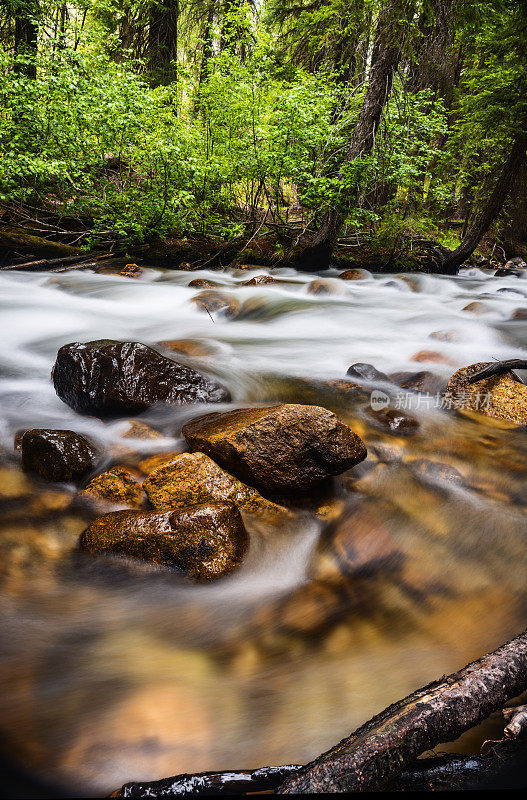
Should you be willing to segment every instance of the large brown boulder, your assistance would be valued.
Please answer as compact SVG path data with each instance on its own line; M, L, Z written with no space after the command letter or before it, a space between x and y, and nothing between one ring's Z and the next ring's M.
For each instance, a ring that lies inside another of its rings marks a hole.
M202 453L181 453L167 463L160 466L150 473L143 487L152 505L157 509L163 510L178 508L195 503L215 501L232 501L245 512L273 515L287 513L285 509L264 498L257 490L244 484L225 471L207 456Z
M25 471L34 473L49 481L63 482L80 480L94 470L99 458L96 448L84 437L70 430L31 429L25 432L21 440L22 466Z
M266 490L308 490L328 478L341 473L363 460L366 456L366 448L362 440L333 413L321 407L308 405L284 404L262 408L245 408L223 413L212 413L193 420L184 426L183 433L192 450L204 452L242 480Z
M464 367L453 374L446 388L445 399L446 404L460 410L478 411L489 416L519 425L527 425L527 386L520 382L512 372L490 377L472 384L468 384L468 378L491 364L487 362L481 362Z
M177 405L198 402L224 402L231 398L226 388L214 380L206 377L194 370L162 356L151 348L136 342L119 342L103 340L84 343L71 343L60 348L52 373L55 389L59 397L76 411L103 417L122 415L141 411L159 402Z
M229 573L240 563L248 547L248 536L239 512L234 504L225 502L194 505L178 511L168 511L164 513L127 510L112 512L96 519L81 535L79 544L81 549L92 554L113 554L137 558L172 570L198 581L210 581Z

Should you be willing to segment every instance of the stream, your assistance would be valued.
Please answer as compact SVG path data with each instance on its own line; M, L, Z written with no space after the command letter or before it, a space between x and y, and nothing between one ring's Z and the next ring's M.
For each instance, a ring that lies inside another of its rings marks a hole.
M404 390L390 398L420 423L417 431L405 436L378 430L365 413L369 394L347 394L342 385L349 365L366 361L385 373L430 370L445 383L458 368L475 362L527 357L527 319L513 318L516 309L527 308L527 276L497 278L475 267L455 276L367 274L364 280L342 281L334 270L323 274L327 294L311 293L314 276L275 268L272 285L240 286L265 269L181 272L148 268L136 279L85 271L0 274L0 734L4 752L45 780L86 793L107 794L129 780L150 780L186 772L308 762L377 712L429 681L457 669L520 632L527 623L527 436L525 431L480 415L459 413ZM370 452L366 461L335 481L330 493L309 499L290 525L271 530L252 522L250 551L242 565L226 578L209 585L192 585L169 573L161 574L77 556L77 540L91 518L73 502L76 487L43 482L22 473L13 443L17 431L35 427L71 429L88 436L104 450L108 462L132 467L159 453L185 450L181 426L206 411L281 402L315 403L331 409L363 438ZM221 381L233 394L231 404L152 409L136 418L154 433L146 437L126 419L104 421L75 413L57 397L49 376L58 350L64 343L96 339L138 340ZM331 525L344 514L382 550L357 570L339 561L331 544ZM187 286L197 278L214 281L237 302L234 318L202 311L191 300L203 290ZM170 354L156 343L172 341ZM479 313L463 309L477 301Z

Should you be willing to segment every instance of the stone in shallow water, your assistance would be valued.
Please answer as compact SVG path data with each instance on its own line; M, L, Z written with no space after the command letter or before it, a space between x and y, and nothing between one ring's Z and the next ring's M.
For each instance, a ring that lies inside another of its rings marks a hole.
M92 554L112 554L137 558L172 570L198 581L210 581L228 574L241 562L248 546L248 536L239 512L234 504L225 502L194 505L181 510L162 513L125 510L113 512L98 518L82 533L79 544L82 550Z
M277 280L271 276L267 275L259 275L241 283L240 286L255 286L269 284L277 283Z
M193 420L183 427L183 434L192 449L204 452L242 480L266 490L309 490L329 477L342 473L366 458L366 447L360 438L333 413L322 407L292 404L284 404L262 408L246 408L224 413L212 413Z
M338 277L343 280L362 280L367 279L371 275L366 271L359 268L343 271Z
M410 435L416 433L419 429L419 422L411 415L392 408L382 409L375 409L368 407L364 412L367 420L373 427L386 432L401 435Z
M151 348L136 342L119 342L103 340L84 343L71 343L60 348L52 373L55 389L59 397L76 411L103 417L122 415L141 411L158 402L177 405L196 402L224 402L231 398L226 388L214 380L206 377L192 369L165 358Z
M43 478L50 481L61 482L79 480L94 470L99 458L96 448L84 437L70 430L31 429L25 432L21 440L22 466L25 471L34 473Z
M368 363L358 362L349 367L346 374L349 376L354 377L369 383L372 382L390 382L390 380L386 374L378 370L372 365Z
M517 380L512 372L490 377L472 384L468 384L468 378L488 366L491 362L480 362L460 369L452 376L447 386L445 396L448 403L458 410L478 411L489 416L519 425L527 425L527 386Z
M402 388L412 391L434 395L445 390L445 380L440 376L429 371L421 371L419 372L398 372L390 374L389 378L394 383Z
M261 513L273 515L287 514L286 509L273 503L265 498L254 488L244 484L221 468L211 459L202 452L178 454L175 458L153 470L143 485L150 501L155 508L163 510L177 508L196 503L214 501L232 501L241 509L250 513Z
M107 501L117 503L122 503L133 506L141 506L146 499L140 482L131 475L130 472L121 466L116 466L92 479L81 494L95 497Z
M231 319L236 317L240 310L240 303L237 299L230 295L225 293L213 290L204 290L190 300L195 304L199 310L210 313L220 313L224 316Z

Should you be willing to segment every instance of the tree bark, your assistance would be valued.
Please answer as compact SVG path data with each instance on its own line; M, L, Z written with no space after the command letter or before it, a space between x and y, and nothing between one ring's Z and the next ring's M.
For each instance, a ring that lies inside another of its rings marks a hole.
M36 2L32 2L28 0L25 2L20 2L15 9L15 52L17 56L29 57L29 63L19 62L15 62L14 69L15 73L31 79L36 79L36 67L35 58L37 53L38 39L38 28L35 19L38 10Z
M442 271L448 274L455 274L457 270L475 250L483 237L499 214L506 200L513 185L518 172L524 162L527 143L527 136L521 128L515 137L508 156L503 166L493 191L477 218L465 234L461 243L443 262Z
M440 743L453 740L485 719L509 700L517 696L527 688L527 631L494 652L470 664L458 672L432 683L386 709L330 750L285 780L278 793L362 792L378 790L397 777L418 755Z
M179 0L154 0L150 5L148 42L149 62L152 84L157 85L168 84L177 79L177 54L178 34Z
M368 86L360 113L345 157L342 166L362 156L368 155L373 149L377 132L385 106L391 94L394 73L399 63L408 25L413 16L414 4L411 0L393 0L382 9L377 24ZM311 243L303 250L300 258L302 268L308 270L325 269L329 264L334 247L345 220L345 203L339 207L332 207L325 214L317 234Z

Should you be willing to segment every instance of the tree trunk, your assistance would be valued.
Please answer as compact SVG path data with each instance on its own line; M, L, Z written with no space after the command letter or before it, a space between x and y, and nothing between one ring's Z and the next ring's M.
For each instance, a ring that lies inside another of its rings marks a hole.
M15 13L15 50L16 56L30 57L30 63L15 62L14 71L16 74L23 75L31 79L36 79L36 64L34 60L37 54L38 34L38 28L35 19L38 10L36 3L30 2L26 2L16 6Z
M447 274L455 274L457 270L475 250L483 237L499 214L508 196L517 175L524 161L527 143L527 137L521 128L515 138L508 156L492 193L477 218L465 234L461 243L443 262L442 269Z
M420 22L421 43L418 53L417 62L412 70L409 86L411 91L418 91L424 89L431 89L435 97L441 97L449 108L451 104L453 85L453 69L449 55L449 50L451 45L453 16L458 0L431 0L429 7L424 13L425 18ZM426 19L426 12L430 13L432 20Z
M413 16L414 3L407 0L393 0L381 11L377 24L368 86L361 110L345 157L342 164L350 163L355 159L370 153L374 147L376 134L381 120L384 108L391 94L394 73L399 63L408 25ZM308 270L325 269L329 264L332 253L345 219L345 204L328 209L323 219L318 232L311 244L304 249L300 258L301 267Z
M150 7L148 43L149 63L152 85L166 85L177 79L177 54L178 34L179 0L154 0Z
M463 733L478 724L509 700L517 696L527 688L527 631L494 652L470 664L458 672L432 683L386 709L330 750L285 780L278 793L365 792L378 790L399 776L405 767L414 761L417 756L441 743L455 740Z
M202 39L203 43L202 48L202 57L199 76L198 87L198 96L203 84L207 81L210 74L210 62L213 55L213 27L215 8L214 0L211 0L207 13ZM199 100L197 105L199 106Z

